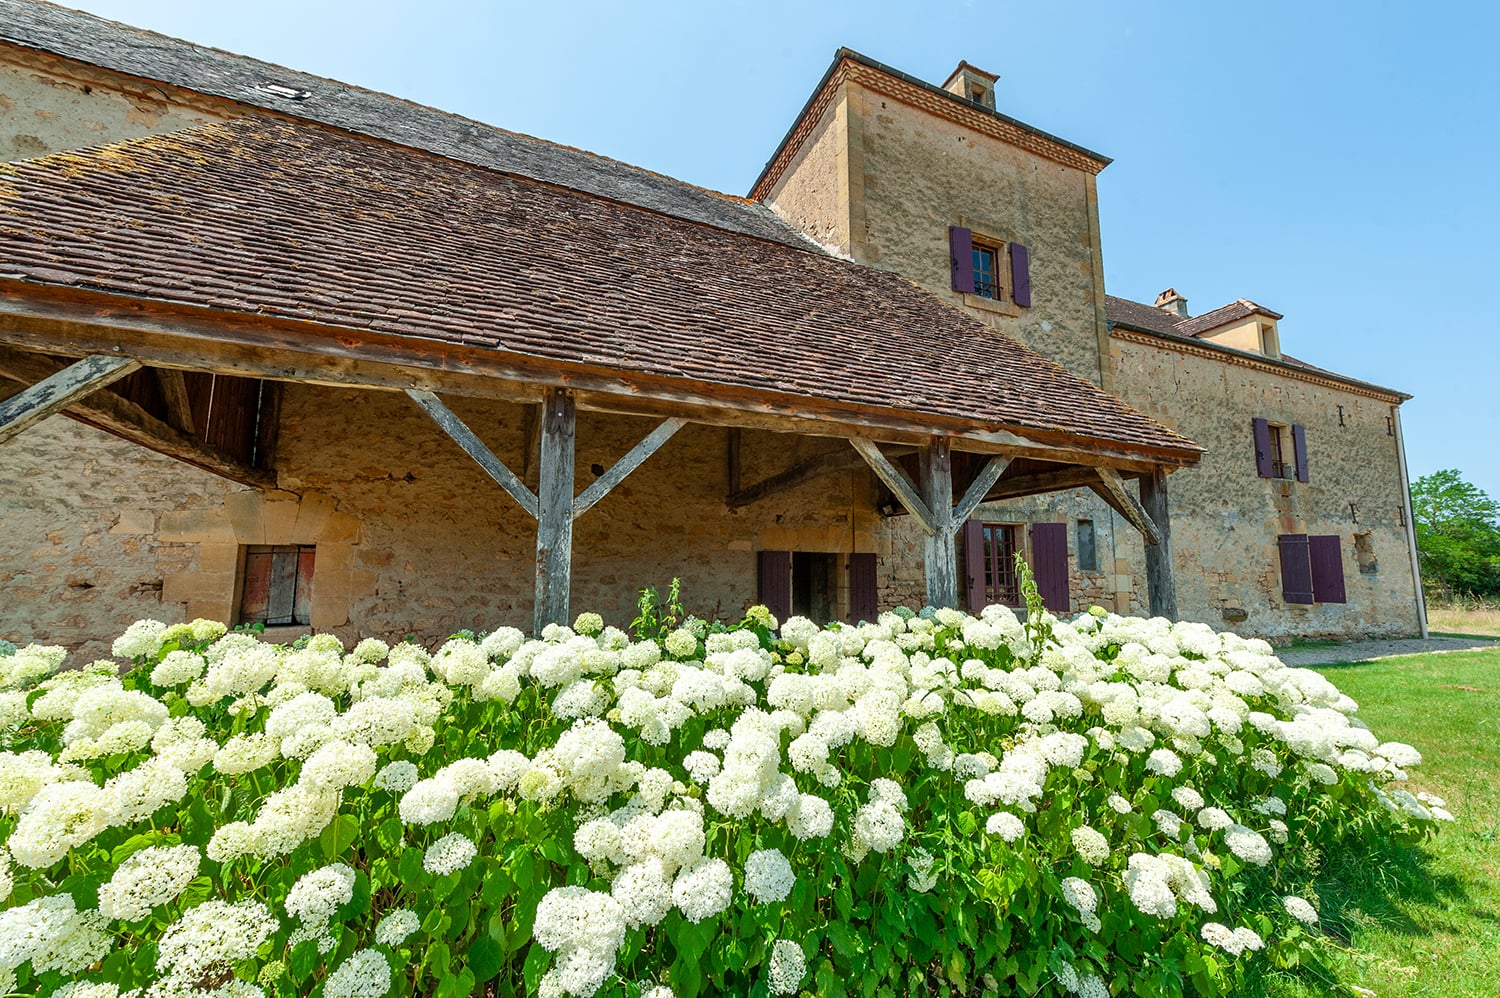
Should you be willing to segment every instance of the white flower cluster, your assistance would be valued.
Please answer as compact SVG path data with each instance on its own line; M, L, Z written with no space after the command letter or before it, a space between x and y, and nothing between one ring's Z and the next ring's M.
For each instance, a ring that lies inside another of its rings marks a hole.
M674 909L690 924L716 919L735 902L784 904L798 885L790 854L823 847L860 863L897 864L909 892L933 891L948 864L922 826L936 791L984 825L986 848L1071 865L1059 899L1092 932L1112 906L1127 904L1152 917L1190 921L1218 912L1213 879L1242 864L1266 867L1331 786L1380 804L1397 824L1452 820L1440 799L1389 786L1422 760L1410 745L1379 741L1354 716L1355 705L1314 672L1284 667L1264 644L1196 625L1091 614L1070 622L1046 618L1053 640L1039 651L1009 608L991 607L976 617L949 610L827 629L793 616L769 650L753 630L716 633L694 620L657 641L634 641L589 613L532 641L513 627L447 641L436 652L367 638L348 651L330 634L285 648L209 624L136 623L115 644L115 655L149 665L122 681L111 662L62 672L63 650L32 645L0 658L0 743L21 750L0 752L0 812L12 827L0 873L5 895L24 876L29 902L0 914L0 973L29 963L76 974L114 945L107 922L138 923L184 896L204 857L219 865L249 858L239 877L320 837L328 849L345 798L393 807L403 829L378 834L417 843L427 875L460 875L490 846L481 815L534 814L561 825L601 888L556 887L534 916L534 938L555 955L541 992L591 996L612 976L627 931L659 925ZM187 910L157 940L159 980L138 997L196 987L251 959L281 926L268 904L211 899ZM52 894L56 865L109 829L142 827L200 793L208 781L214 793L192 803L197 815L252 801L234 820L218 822L206 847L149 844L118 863L98 890L99 911L78 911L68 893ZM425 758L460 708L503 714L520 701L565 724L552 742L470 758ZM269 899L297 924L291 935L333 952L332 920L353 898L357 873L334 856ZM383 995L394 979L384 951L358 947L326 975L329 995ZM772 994L796 993L808 970L799 942L776 940L764 968ZM421 930L420 911L392 907L351 946L399 947ZM708 850L708 831L728 824L760 839L740 869L734 851ZM1200 935L1233 956L1262 946L1257 934L1208 922ZM1077 994L1108 994L1102 980L1083 965L1067 969ZM870 773L870 758L914 760L903 782ZM47 751L4 739L37 728L52 732ZM1306 900L1286 897L1285 916L1311 924L1318 917ZM1246 792L1227 794L1221 774L1232 767ZM101 782L95 772L121 756L127 766ZM231 980L228 992L259 993L257 986ZM757 610L755 626L776 626Z

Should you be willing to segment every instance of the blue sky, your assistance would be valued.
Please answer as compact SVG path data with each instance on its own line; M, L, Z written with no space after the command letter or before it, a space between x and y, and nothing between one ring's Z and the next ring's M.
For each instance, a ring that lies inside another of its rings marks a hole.
M108 17L373 88L650 168L698 184L740 194L747 190L842 44L922 78L941 83L961 58L1000 75L999 109L1116 159L1100 178L1101 217L1109 292L1148 301L1169 284L1187 296L1194 315L1243 296L1284 313L1283 349L1315 364L1412 393L1403 413L1412 476L1451 466L1500 499L1500 328L1494 308L1500 205L1496 182L1500 145L1500 6L1463 2L1436 4L1264 2L1253 4L1076 2L988 3L622 3L300 2L206 3L201 0L74 0L73 4Z

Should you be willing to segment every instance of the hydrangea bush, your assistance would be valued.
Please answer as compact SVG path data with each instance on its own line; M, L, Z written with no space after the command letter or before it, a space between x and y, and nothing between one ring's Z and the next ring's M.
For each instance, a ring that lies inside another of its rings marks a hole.
M97 998L164 996L601 995L628 996L956 993L1208 995L1230 992L1253 959L1284 967L1322 960L1312 876L1319 853L1363 839L1417 840L1447 816L1440 801L1395 788L1420 757L1411 746L1381 741L1355 717L1355 704L1313 671L1283 667L1266 644L1197 625L1090 613L1069 622L994 606L982 612L891 613L858 627L775 620L761 607L734 626L658 617L629 635L589 613L532 641L515 628L455 636L436 650L367 638L350 649L328 634L285 648L211 622L134 624L112 647L118 659L64 670L64 649L31 645L0 657L0 991Z

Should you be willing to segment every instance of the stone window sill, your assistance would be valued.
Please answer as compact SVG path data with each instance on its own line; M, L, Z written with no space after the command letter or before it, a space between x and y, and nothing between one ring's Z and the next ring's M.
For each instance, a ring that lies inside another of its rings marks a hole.
M965 305L981 310L1009 317L1020 317L1021 311L1019 307L1009 302L968 293L963 293L962 297Z

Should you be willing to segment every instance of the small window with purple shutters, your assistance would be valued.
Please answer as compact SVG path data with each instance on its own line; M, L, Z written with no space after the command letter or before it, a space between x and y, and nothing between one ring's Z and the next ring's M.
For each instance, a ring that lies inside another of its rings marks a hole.
M247 546L245 556L238 622L245 624L260 623L268 626L309 624L315 551L313 545L285 545L281 546Z
M974 295L1000 301L1003 296L1003 289L1000 282L1000 270L1002 251L995 247L984 245L976 241L972 247Z

